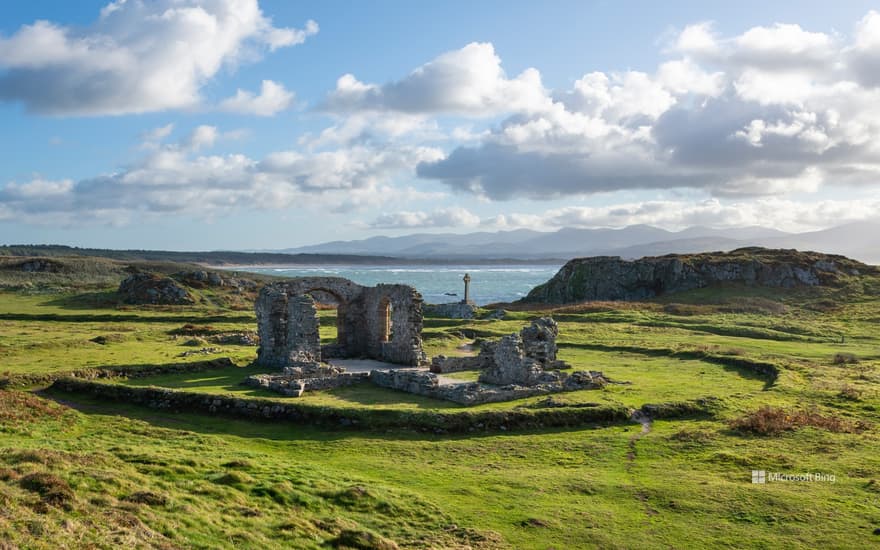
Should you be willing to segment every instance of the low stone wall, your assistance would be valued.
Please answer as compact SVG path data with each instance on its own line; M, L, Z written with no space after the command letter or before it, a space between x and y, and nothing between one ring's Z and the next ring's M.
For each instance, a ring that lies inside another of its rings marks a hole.
M435 304L423 304L423 311L426 316L447 318L454 319L474 319L478 307L473 304L469 304L458 302L453 303Z
M304 391L317 391L331 389L368 381L370 373L343 373L330 376L304 378L283 374L260 374L247 377L241 384L248 386L266 389L290 397L300 397Z
M385 371L373 370L370 374L370 381L379 386L433 398L445 400L468 406L497 402L509 401L541 395L547 395L555 393L588 389L600 389L606 382L600 373L579 371L551 382L527 386L512 385L500 386L489 386L477 382L441 385L437 376L433 373L415 370L393 370Z
M471 370L478 370L483 368L484 361L480 356L448 357L444 355L433 356L430 367L430 372L439 374Z
M269 420L289 422L296 424L348 429L378 429L401 428L440 434L451 433L485 432L566 427L573 428L591 425L628 422L631 412L624 406L566 407L542 409L522 409L502 411L467 411L449 412L327 407L257 398L241 398L225 395L214 395L151 387L138 387L71 378L55 380L49 389L49 393L66 392L132 405L138 405L161 410L226 416L257 420Z

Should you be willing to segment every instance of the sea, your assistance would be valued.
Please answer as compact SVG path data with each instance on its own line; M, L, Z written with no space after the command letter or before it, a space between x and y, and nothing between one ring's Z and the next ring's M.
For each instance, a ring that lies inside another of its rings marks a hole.
M561 265L461 265L424 266L373 266L367 265L345 266L338 265L326 266L237 266L234 271L258 273L286 277L325 276L343 277L365 286L373 286L380 283L400 283L414 286L428 303L443 303L460 301L463 297L464 284L462 279L466 272L471 277L470 296L479 306L499 302L511 302L523 297L534 287L549 280L559 269Z

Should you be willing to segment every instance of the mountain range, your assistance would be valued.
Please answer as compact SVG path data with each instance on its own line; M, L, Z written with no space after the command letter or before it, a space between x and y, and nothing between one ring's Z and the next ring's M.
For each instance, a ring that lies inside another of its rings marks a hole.
M394 237L380 236L359 240L330 242L278 251L291 254L327 254L378 255L412 259L439 259L469 261L484 259L556 260L576 257L608 255L629 259L675 253L726 251L747 246L761 246L771 248L792 248L844 255L867 263L880 264L880 222L858 222L819 231L792 233L756 226L719 229L697 226L678 231L671 231L648 225L634 225L619 229L597 229L563 228L553 232L544 232L527 229L493 232L479 232L463 234L447 233L424 233Z

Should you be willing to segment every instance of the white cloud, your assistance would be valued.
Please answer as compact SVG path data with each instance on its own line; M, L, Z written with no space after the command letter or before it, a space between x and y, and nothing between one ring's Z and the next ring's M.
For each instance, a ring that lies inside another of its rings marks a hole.
M261 11L256 0L119 0L105 7L97 21L85 28L64 27L44 20L23 26L13 35L0 38L0 100L22 102L30 111L55 115L113 115L195 107L202 101L200 90L224 65L232 67L255 56L261 47L270 50L299 43L319 29L310 21L304 30L276 28Z
M529 110L547 101L538 70L528 69L513 79L508 79L501 66L501 62L491 43L471 43L461 49L445 53L416 69L401 80L380 86L361 82L354 75L346 74L338 79L336 88L326 99L323 108L331 112L346 113L361 111L397 111L407 113L448 113L479 116L512 110Z
M189 150L196 151L203 149L212 147L218 138L218 130L216 126L200 125L194 129L188 137L185 144L185 148Z
M156 144L161 142L171 134L175 126L174 123L170 123L164 126L154 128L142 134L142 138L144 143Z
M0 189L0 211L5 219L21 219L40 223L79 224L95 221L123 224L144 216L183 214L205 218L236 210L273 210L294 207L336 212L395 203L398 193L401 199L425 199L436 195L406 188L400 190L387 184L396 178L411 176L417 163L441 157L442 153L432 148L413 146L354 146L329 152L279 151L259 161L240 154L221 155L201 155L198 151L210 148L217 139L224 136L216 127L204 125L197 127L179 143L162 145L135 164L118 172L78 181L65 180L53 181L38 178L24 183L9 182Z
M644 224L676 230L694 226L705 226L719 228L755 226L771 227L796 232L820 229L856 221L877 220L880 212L880 198L851 200L825 200L809 202L775 198L739 201L725 201L717 198L698 201L650 201L623 203L597 207L575 206L548 210L538 214L526 213L508 213L483 220L482 225L487 228L504 229L527 228L553 230L565 227L588 228L610 227L615 228Z
M476 227L480 222L480 218L466 209L458 207L436 209L430 212L418 211L404 211L384 213L368 224L371 229L399 229L465 227Z
M294 94L288 90L282 85L271 80L263 80L259 95L238 88L236 95L221 102L220 109L227 111L242 114L251 114L259 116L272 116L289 108L294 99Z
M825 186L876 186L880 167L880 73L880 14L872 11L858 23L850 44L837 35L809 31L788 23L753 28L735 37L719 37L708 22L690 26L680 33L670 52L681 57L662 62L654 72L587 73L569 89L547 93L545 101L531 100L524 109L514 105L506 109L509 116L476 143L459 146L440 161L419 166L419 175L489 199L546 198L634 189L701 188L717 196L777 195L816 191ZM490 97L483 104L496 105Z

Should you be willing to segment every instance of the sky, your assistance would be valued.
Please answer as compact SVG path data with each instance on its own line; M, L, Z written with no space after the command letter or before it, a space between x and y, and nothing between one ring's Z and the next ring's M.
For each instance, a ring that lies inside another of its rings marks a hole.
M113 2L32 0L4 5L0 37L0 244L51 243L90 247L185 250L280 249L334 240L417 233L608 227L648 224L673 230L699 225L723 228L757 225L791 231L808 231L880 217L880 10L874 1L775 1L458 1L120 0Z

